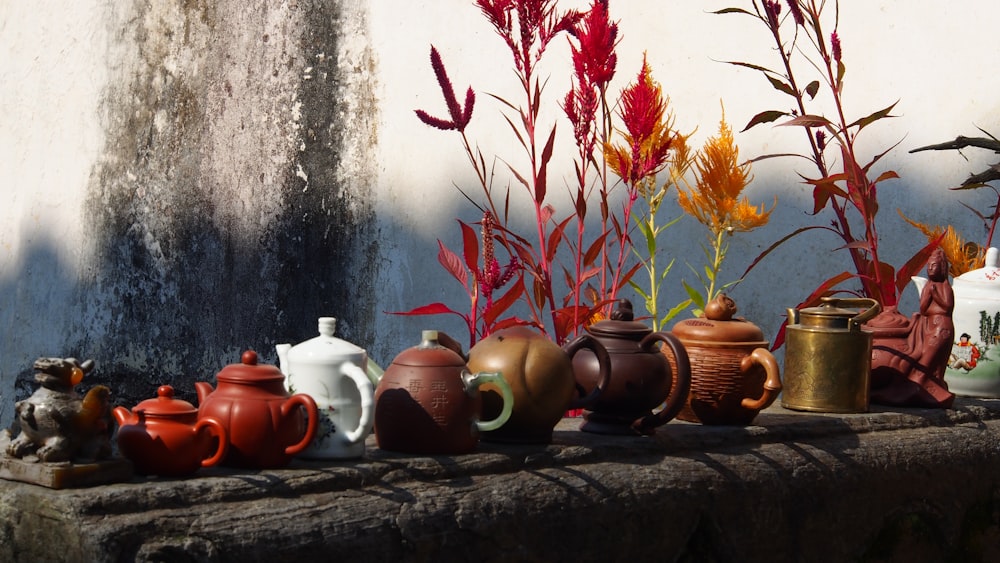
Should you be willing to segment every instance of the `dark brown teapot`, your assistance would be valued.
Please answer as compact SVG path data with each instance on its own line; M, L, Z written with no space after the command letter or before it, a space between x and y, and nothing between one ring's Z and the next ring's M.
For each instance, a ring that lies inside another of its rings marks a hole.
M735 302L725 294L721 294L707 305L703 316L678 322L672 329L672 333L679 338L688 353L691 369L691 389L685 405L677 417L682 420L712 425L716 424L749 425L761 410L772 404L782 389L778 363L768 349L769 345L759 327L749 321L734 317L737 310Z
M478 444L480 432L495 429L503 425L510 416L513 400L510 389L500 374L481 372L472 375L459 351L441 343L455 343L451 338L432 330L422 332L422 342L398 354L382 375L375 393L375 433L378 447L385 450L417 454L459 454L472 452ZM490 420L481 421L482 403L479 386L488 383L494 385L502 394L502 407L499 413Z
M501 428L483 434L485 440L520 443L550 443L554 427L569 409L586 408L597 400L609 380L611 364L607 351L596 338L585 334L561 347L542 334L522 325L497 331L477 343L469 352L469 367L473 370L495 371L501 373L513 392L514 404L510 420ZM594 358L596 376L591 387L585 390L575 377L573 358L585 352ZM484 413L488 414L497 410L497 394L484 387Z
M607 349L611 359L611 380L595 403L588 408L581 431L612 434L652 434L656 428L672 420L684 404L690 386L691 374L685 349L675 336L665 332L654 332L644 324L633 320L632 304L626 299L620 299L611 319L598 322L587 328L587 332ZM574 369L581 384L588 390L595 388L600 380L597 358L593 354L584 352L574 358ZM673 370L657 345L662 342L669 347L678 362ZM665 407L654 414L653 410L665 402Z

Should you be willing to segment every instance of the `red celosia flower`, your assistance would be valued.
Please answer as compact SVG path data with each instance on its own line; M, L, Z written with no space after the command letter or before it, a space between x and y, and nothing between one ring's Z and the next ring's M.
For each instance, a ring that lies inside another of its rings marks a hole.
M798 3L798 0L788 0L787 2L789 6L790 11L796 24L800 26L803 26L805 22L803 13L801 7Z
M835 30L831 36L832 53L834 60L838 63L840 63L842 54L840 38Z
M571 44L572 58L577 74L586 76L588 83L602 90L615 74L617 58L615 51L618 29L617 23L608 21L608 0L594 0L590 9L583 17L574 34L579 42L579 48Z
M426 124L439 129L463 131L471 119L476 95L470 86L467 90L464 109L458 102L438 51L432 46L430 55L432 67L435 73L438 82L444 96L451 120L446 120L434 117L422 110L414 110L418 118Z
M643 66L635 82L627 87L622 94L619 114L626 127L624 137L627 147L607 147L606 158L609 164L626 183L633 186L641 179L656 174L665 166L672 139L671 132L664 119L666 105L660 85L652 79L649 67L644 55Z

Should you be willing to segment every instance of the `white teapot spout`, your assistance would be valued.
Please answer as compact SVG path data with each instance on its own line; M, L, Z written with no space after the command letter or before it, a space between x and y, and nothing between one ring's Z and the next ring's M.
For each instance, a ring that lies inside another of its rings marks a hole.
M287 377L289 374L289 361L288 354L292 347L292 344L276 344L276 350L279 361L279 370Z

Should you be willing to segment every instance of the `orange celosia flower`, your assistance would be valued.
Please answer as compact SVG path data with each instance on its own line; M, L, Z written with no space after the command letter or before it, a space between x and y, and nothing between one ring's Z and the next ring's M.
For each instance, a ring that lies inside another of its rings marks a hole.
M910 219L898 210L901 217L907 222L919 230L931 241L938 239L944 231L945 235L940 244L949 263L949 274L953 277L957 277L966 272L982 267L984 263L985 249L973 242L965 242L950 224L944 227L938 226L932 227Z
M773 209L767 211L762 203L759 207L749 203L747 197L739 198L752 178L747 164L741 165L738 160L738 149L734 142L732 131L722 116L718 136L709 139L696 159L697 180L693 190L678 190L678 203L684 211L708 227L715 234L725 231L748 231L766 224Z

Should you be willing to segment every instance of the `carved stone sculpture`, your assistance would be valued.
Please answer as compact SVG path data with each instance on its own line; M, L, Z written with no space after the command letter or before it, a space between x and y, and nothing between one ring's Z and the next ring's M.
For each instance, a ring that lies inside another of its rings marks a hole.
M29 398L16 403L15 410L21 433L6 446L6 455L30 461L32 456L43 462L89 462L110 458L112 451L110 438L113 429L110 411L110 390L102 385L94 386L82 398L73 390L85 374L94 368L94 360L80 362L74 358L40 358L34 362L35 378L41 385Z

